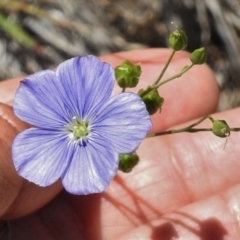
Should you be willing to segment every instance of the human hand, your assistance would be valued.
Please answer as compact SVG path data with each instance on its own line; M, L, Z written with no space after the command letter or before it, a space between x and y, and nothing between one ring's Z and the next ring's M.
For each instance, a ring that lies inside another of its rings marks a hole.
M231 239L239 239L240 235L239 227L240 201L240 180L238 154L238 147L239 137L237 133L232 133L228 141L227 147L223 150L224 142L210 133L201 133L191 134L185 133L151 138L144 140L138 150L140 162L131 173L126 174L119 172L110 185L103 193L84 196L73 196L63 191L59 194L62 189L60 181L44 189L22 179L15 171L11 159L10 151L12 140L18 132L29 126L22 122L13 115L11 107L1 103L0 136L0 216L4 219L11 219L12 240L27 239L45 240L60 239L151 239L170 240L177 236L183 239L222 240L225 234ZM218 88L212 73L207 66L196 66L180 78L161 87L161 96L165 98L162 112L154 115L152 119L154 124L153 131L158 132L214 112L218 101ZM143 72L139 88L153 82L158 75L170 52L168 49L141 50L100 57L115 66L127 59L141 64ZM0 83L0 101L11 104L16 89L20 79L16 79ZM175 57L164 78L172 75L189 63L188 54L180 51ZM216 119L225 119L230 126L240 126L240 121L237 116L239 109L235 109L224 113L218 113ZM120 91L116 88L115 93Z

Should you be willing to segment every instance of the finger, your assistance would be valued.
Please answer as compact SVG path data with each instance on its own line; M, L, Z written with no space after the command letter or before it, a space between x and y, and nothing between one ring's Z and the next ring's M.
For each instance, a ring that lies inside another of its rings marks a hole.
M38 207L43 205L55 196L61 189L60 183L57 183L47 188L41 188L37 186L26 181L18 175L15 169L11 159L11 148L12 142L15 136L21 131L22 131L30 126L23 122L16 117L13 113L11 107L0 103L0 150L0 196L2 196L0 199L0 215L2 217L10 212L14 212L18 216L22 215L37 209Z
M24 76L19 76L21 77L15 77L17 78L10 79L3 81L0 82L0 102L8 104L8 105L12 105L15 93L17 88L19 87L20 81L24 79Z

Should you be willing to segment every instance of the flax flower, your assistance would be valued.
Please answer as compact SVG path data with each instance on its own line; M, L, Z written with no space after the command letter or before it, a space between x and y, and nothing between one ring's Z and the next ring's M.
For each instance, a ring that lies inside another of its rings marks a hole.
M93 56L71 58L59 65L56 71L45 70L28 77L22 81L15 97L14 104L14 112L19 118L33 126L33 127L22 132L15 138L12 149L13 161L18 174L29 181L41 186L48 186L60 179L65 189L69 192L75 194L87 194L101 192L107 187L117 171L119 160L118 155L135 151L151 127L151 121L144 105L139 96L133 93L122 93L111 97L112 90L114 85L114 72L110 65Z

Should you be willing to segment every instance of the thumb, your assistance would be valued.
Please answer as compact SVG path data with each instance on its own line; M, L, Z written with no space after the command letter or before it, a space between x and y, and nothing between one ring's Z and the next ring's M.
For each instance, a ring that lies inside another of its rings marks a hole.
M29 125L25 123L20 120L14 115L11 107L2 103L0 103L0 170L0 196L4 196L0 198L0 218L20 216L26 214L35 210L49 201L61 190L61 186L59 182L47 188L42 188L26 181L18 175L14 167L11 156L11 147L13 140L18 133L29 127Z

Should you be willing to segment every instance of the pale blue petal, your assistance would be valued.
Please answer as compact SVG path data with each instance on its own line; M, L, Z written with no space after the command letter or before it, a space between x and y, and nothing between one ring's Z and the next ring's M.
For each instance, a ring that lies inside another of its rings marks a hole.
M67 134L66 134L31 128L20 133L14 140L12 151L13 162L18 173L21 176L29 181L41 186L48 186L52 184L58 180L65 170L73 154L71 142L69 140Z
M118 168L118 155L110 142L104 140L100 137L92 135L89 140L85 147L83 146L76 145L75 151L70 165L62 179L63 185L66 190L70 193L74 194L83 195L102 192L109 184L112 179L115 175Z
M23 120L35 126L47 129L57 128L61 127L70 121L75 116L82 118L90 116L97 109L98 105L102 105L110 96L114 85L114 74L113 70L109 64L101 62L99 59L93 56L87 56L85 57L79 57L68 60L59 65L56 72L49 70L42 71L28 77L21 84L16 94L14 102L14 111L17 116Z
M46 70L37 73L28 77L23 81L21 83L16 93L13 106L14 112L18 117L24 121L29 123L35 126L44 128L49 129L57 128L61 127L68 122L69 116L69 111L68 106L62 100L57 87L60 83L56 77L55 72L50 70Z
M114 72L110 65L106 63L101 62L97 57L91 56L87 56L83 57L73 58L62 63L57 69L56 73L60 81L66 92L66 96L62 95L63 101L69 101L71 105L78 109L78 116L81 118L86 118L96 111L110 96L111 95L114 83Z
M137 94L131 93L123 93L115 96L109 99L101 108L93 121L91 125L91 131L106 139L112 143L118 153L129 153L135 151L141 142L146 136L147 132L151 129L152 125L149 115L144 104L141 99Z

